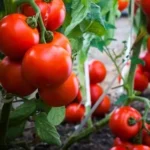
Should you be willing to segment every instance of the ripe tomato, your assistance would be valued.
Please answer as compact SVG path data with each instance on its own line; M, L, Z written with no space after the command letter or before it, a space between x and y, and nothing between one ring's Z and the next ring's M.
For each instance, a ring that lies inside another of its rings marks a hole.
M66 105L70 103L74 100L77 95L79 88L78 81L75 75L75 74L72 73L70 77L61 85L57 87L47 88L41 88L39 89L39 93L43 101L50 106L57 107Z
M150 147L143 145L138 145L134 146L132 150L150 150Z
M117 136L124 140L127 140L133 137L138 133L141 128L142 124L141 121L139 121L141 119L141 115L137 110L133 108L128 106L124 106L119 108L114 111L110 118L109 125L110 128L113 133ZM139 122L135 122L135 124L131 124L131 120L129 119L135 119L133 120L137 121Z
M109 150L126 150L126 148L122 146L116 146L114 147L113 147Z
M65 120L69 123L79 123L82 119L84 116L85 111L85 107L84 106L77 103L73 103L69 105L66 107L66 115Z
M149 82L148 78L148 74L143 73L145 72L139 71L137 70L135 74L134 81L134 90L135 90L143 92L148 86L148 82Z
M79 89L77 96L75 100L79 103L81 103L82 99L81 91Z
M5 57L0 63L0 79L1 83L5 90L9 93L16 94L20 96L25 96L29 95L35 91L35 88L29 84L22 78L21 71L21 62L16 62L11 60L7 57Z
M101 116L106 114L106 112L107 114L111 106L110 98L107 96L106 95L102 101L93 114L93 115L97 116Z
M64 3L62 0L52 0L49 4L50 8L50 12L48 17L47 28L48 29L53 31L59 28L63 23L65 19L66 13L66 11Z
M146 130L147 129L143 129L142 136L143 140L142 138L142 143L147 146L150 146L150 136ZM149 131L150 129L150 124L146 124L146 127Z
M101 82L105 79L106 75L106 69L104 65L101 61L97 60L92 60L89 65L89 71L90 77L90 81L92 84L96 83Z
M34 46L28 50L24 57L22 64L22 73L24 78L30 83L37 87L44 87L53 86L57 86L65 82L70 75L72 70L72 61L70 56L68 52L62 48L57 46L54 46L50 44L39 44L35 46Z
M150 1L148 0L141 0L141 6L144 13L149 17L150 17L150 8L149 10L150 6Z
M91 84L90 86L91 100L92 104L95 104L96 102L102 94L103 92L103 91L102 87L97 84Z
M36 3L40 10L44 24L45 24L45 27L47 25L48 17L50 12L50 8L47 2L44 2L44 0L35 0ZM35 14L35 12L33 8L31 8L33 7L27 4L23 4L25 5L22 5L21 10L22 13L27 16L34 16Z
M122 11L127 8L129 4L129 0L118 0L118 8L121 12Z
M66 37L62 34L58 32L54 32L54 37L52 41L51 42L52 46L53 45L59 46L65 49L66 51L67 49L67 51L71 56L71 50L72 52L71 47L71 45L67 37Z
M31 26L30 28L26 22L26 18L24 15L18 14L10 14L2 19L0 22L0 51L4 53L6 55L13 59L21 59L29 48L39 43L39 34L37 29L32 29Z
M122 146L130 150L132 150L134 145L126 141L122 141L121 139L117 137L118 138L115 138L114 142L114 146Z
M147 41L147 48L150 53L150 36Z

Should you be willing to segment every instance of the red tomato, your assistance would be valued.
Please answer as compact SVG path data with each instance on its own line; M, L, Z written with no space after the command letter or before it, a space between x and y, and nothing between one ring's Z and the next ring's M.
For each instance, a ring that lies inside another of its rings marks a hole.
M58 32L54 32L54 37L52 41L51 42L52 46L53 45L59 46L65 49L66 51L67 49L67 51L71 56L72 48L71 50L71 45L67 37L66 37L62 34Z
M52 11L50 11L48 19L47 28L48 29L53 31L59 28L63 23L65 19L66 13L66 11L64 3L62 0L53 0L49 3L50 9Z
M121 12L122 11L127 8L129 4L129 0L118 0L118 8Z
M21 59L29 48L39 43L39 34L37 29L32 29L31 26L30 28L26 22L26 18L24 15L18 14L10 14L2 19L0 22L0 51L2 52L13 59Z
M109 122L109 126L112 132L117 136L124 140L127 140L133 137L138 133L141 128L142 124L141 121L138 121L141 119L141 115L137 110L133 108L128 106L123 106L125 107L121 107L115 110L111 116ZM134 119L134 120L139 122L134 122L136 123L131 125L129 121L131 120L129 119Z
M107 96L105 96L103 100L97 108L93 114L96 116L101 116L106 114L106 112L107 114L111 106L110 98Z
M103 91L102 87L97 84L91 84L90 86L91 100L92 104L95 104L96 102L102 94L103 92Z
M48 17L50 12L50 8L47 2L44 2L44 0L35 0L36 3L40 10L44 24L45 24L45 27L47 25ZM21 10L22 13L27 16L34 16L35 14L35 12L33 8L31 8L33 7L27 4L23 4L25 5L22 5Z
M72 61L70 56L68 52L62 48L58 46L54 46L50 44L39 44L35 46L34 46L28 50L28 51L25 55L22 64L22 73L24 78L29 82L35 86L38 87L58 86L59 85L65 82L70 75L72 70Z
M116 146L114 147L113 147L109 150L127 150L125 147L121 146Z
M150 8L149 10L150 6L150 1L148 0L141 0L141 6L144 13L149 17L150 17Z
M150 147L143 145L138 145L134 146L135 147L131 150L150 150Z
M150 36L147 41L147 48L150 53Z
M66 115L65 120L69 123L79 123L82 119L84 116L85 111L85 107L84 106L77 103L73 103L69 105L66 107Z
M50 106L55 107L57 107L67 105L73 101L77 95L79 88L78 81L75 75L72 73L70 77L61 85L57 87L53 88L55 87L49 88L43 88L39 89L39 93L43 101Z
M5 57L0 63L0 79L1 83L5 90L9 93L15 94L21 96L25 96L29 95L35 91L35 88L29 84L22 78L21 71L21 62L16 62L11 60L7 57Z
M132 150L134 145L126 141L122 141L121 139L117 137L118 138L115 138L114 142L114 146L122 146L130 150Z
M89 67L90 81L92 84L96 83L101 82L105 79L106 75L106 69L103 63L98 60L92 60L90 63Z
M148 86L148 82L149 82L148 78L148 74L144 73L145 72L139 71L137 70L135 74L134 81L134 90L140 91L143 92Z
M142 135L143 133L142 138L143 138L142 143L147 146L150 146L150 136L146 130L147 129L143 129ZM146 124L146 127L149 131L150 129L150 124Z
M79 103L81 103L82 99L81 91L79 89L77 96L75 100Z

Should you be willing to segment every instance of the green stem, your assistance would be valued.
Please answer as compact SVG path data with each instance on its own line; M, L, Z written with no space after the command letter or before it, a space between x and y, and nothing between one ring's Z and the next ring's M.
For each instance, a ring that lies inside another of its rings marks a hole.
M46 42L46 37L47 31L43 22L39 7L37 5L34 0L15 0L15 3L19 6L24 3L26 3L30 4L36 13L36 14L35 18L38 19L39 24L40 28L41 36L40 42L42 43L46 43L47 41ZM53 39L51 39L47 42L49 42ZM52 35L52 32L51 33Z
M99 121L94 125L91 127L89 127L83 130L80 134L72 136L71 136L63 147L62 150L68 150L68 149L72 144L81 140L88 136L92 133L97 131L107 125L110 117L112 115L110 114L108 115L103 119Z
M3 150L7 149L6 140L7 132L9 121L9 117L11 109L12 103L12 101L8 102L10 103L5 103L3 106L1 113L0 126L0 147L4 147L2 148Z
M136 67L137 64L133 63L132 58L137 57L139 57L140 52L143 40L144 37L146 33L145 30L143 32L142 28L138 36L137 37L136 41L134 42L136 43L134 43L132 48L133 52L131 59L131 64L129 72L126 83L125 82L125 87L128 93L129 97L132 97L134 92L134 78Z

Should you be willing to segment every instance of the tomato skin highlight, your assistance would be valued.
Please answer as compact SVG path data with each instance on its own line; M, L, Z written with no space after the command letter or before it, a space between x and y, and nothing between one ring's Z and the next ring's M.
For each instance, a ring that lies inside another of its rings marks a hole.
M116 146L114 147L113 147L109 150L126 150L126 148L122 146Z
M84 116L85 111L85 107L84 106L77 103L71 103L73 104L69 104L66 108L66 115L65 120L69 123L79 123L82 119Z
M103 91L102 87L100 85L96 84L90 84L90 88L91 98L92 105L94 105L101 95L102 95Z
M129 4L129 0L118 0L118 8L121 12L122 11L127 8Z
M89 65L89 69L90 79L90 83L92 83L92 84L101 82L105 79L106 75L107 72L105 67L103 63L101 61L97 60L92 60Z
M8 56L12 59L17 60L21 59L29 48L39 43L39 34L37 29L32 29L31 26L30 28L26 22L25 22L27 18L24 15L20 14L10 14L2 19L0 22L0 34L1 38L0 43L0 51L4 53L4 54Z
M63 23L65 19L66 13L66 11L64 3L62 0L53 0L49 3L50 9L50 11L47 24L47 29L53 31L59 28Z
M143 145L137 145L133 147L133 150L150 150L150 147Z
M98 116L102 116L109 112L109 110L111 106L110 98L106 95L95 111L93 114L93 115Z
M72 73L68 79L61 85L57 87L53 88L55 87L49 88L41 88L39 89L39 93L41 98L46 104L50 106L57 107L67 105L73 101L77 95L79 88L79 86L77 78L75 75L75 74Z
M47 3L42 0L35 0L35 2L39 8L41 13L42 18L45 26L47 25L48 17L50 12L50 8L48 4L49 3ZM33 8L28 4L23 4L21 7L21 11L24 15L28 17L33 16L36 14Z
M24 80L21 74L21 63L20 61L16 62L11 60L7 57L5 57L0 63L0 79L1 83L5 90L9 93L16 94L22 97L22 96L26 96L31 94L32 93L36 90L36 88L32 86Z
M122 139L123 140L127 140L133 137L138 133L142 126L142 125L141 121L138 121L142 118L140 113L135 109L129 106L125 106L121 107L115 110L112 114L109 121L109 126L112 132L113 133L118 137ZM130 118L134 119L139 122L137 122L133 125L129 125L129 120Z
M52 41L49 43L56 46L59 46L63 48L71 55L72 51L71 45L67 37L62 34L58 32L52 32L54 33L54 37Z
M70 56L68 52L62 48L57 46L54 46L50 44L39 44L35 46L34 46L28 50L28 51L25 55L22 64L22 73L24 78L30 83L36 87L42 87L57 86L63 83L67 80L71 73L72 69L72 61Z

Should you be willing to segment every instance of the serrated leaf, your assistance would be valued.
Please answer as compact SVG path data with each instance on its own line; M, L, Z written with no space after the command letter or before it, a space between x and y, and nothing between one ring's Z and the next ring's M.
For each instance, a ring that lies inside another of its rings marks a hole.
M68 35L76 26L82 22L82 21L86 16L89 10L90 2L89 0L86 0L86 5L85 5L79 0L72 0L72 11L71 16L72 18L70 23L66 29L64 33L66 34L64 35Z
M128 95L123 94L123 95L120 96L115 103L115 105L121 105L128 99Z
M137 57L134 57L134 55L131 59L131 63L134 64L140 64L144 66L145 65L145 61Z
M10 124L17 124L26 119L36 111L36 103L33 101L27 101L25 102L15 109L15 110L10 113Z
M43 142L47 142L49 144L54 144L60 146L61 144L60 137L55 127L55 126L48 122L47 117L48 116L44 113L40 113L37 117L36 115L35 122L36 132L37 134Z
M52 124L54 125L58 125L64 120L65 116L65 107L64 106L62 107L53 107L49 112L47 116L48 121Z
M25 121L21 122L21 123L14 126L9 126L7 133L7 139L12 140L13 140L18 137L21 136L22 132L23 133L25 126L26 121Z

